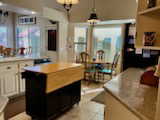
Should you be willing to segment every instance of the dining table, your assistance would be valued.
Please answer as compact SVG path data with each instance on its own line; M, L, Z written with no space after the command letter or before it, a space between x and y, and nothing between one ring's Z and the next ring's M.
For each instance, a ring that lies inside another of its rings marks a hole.
M104 60L97 59L95 60L91 59L93 60L89 60L88 63L91 64L111 64L111 63Z
M99 82L99 74L99 70L104 68L105 65L111 65L112 63L105 61L107 60L95 59L91 59L87 61L87 64L89 64L93 67L91 68L95 70L94 74L94 78L92 79L96 82ZM96 77L97 75L98 77L98 78Z

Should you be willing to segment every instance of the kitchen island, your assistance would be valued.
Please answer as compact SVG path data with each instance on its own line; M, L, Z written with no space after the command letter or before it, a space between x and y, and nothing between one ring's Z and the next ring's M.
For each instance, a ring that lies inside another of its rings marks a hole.
M153 120L155 119L156 111L157 96L158 92L158 88L156 88L145 85L140 84L140 78L144 71L144 70L136 68L130 68L120 74L104 85L105 91L105 99L106 105L105 116L105 120Z
M32 117L33 119L35 118L39 120L49 120L54 118L61 114L65 111L69 109L75 104L80 102L81 94L81 79L83 79L84 71L84 66L80 64L70 63L58 63L54 64L46 64L37 66L29 67L24 68L25 72L21 75L26 79L26 113Z

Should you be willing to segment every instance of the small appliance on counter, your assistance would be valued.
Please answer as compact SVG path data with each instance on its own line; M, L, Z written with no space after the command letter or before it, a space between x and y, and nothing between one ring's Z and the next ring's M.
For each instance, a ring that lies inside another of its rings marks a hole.
M40 59L35 59L34 62L35 65L43 64L50 63L52 62L50 58L44 58Z

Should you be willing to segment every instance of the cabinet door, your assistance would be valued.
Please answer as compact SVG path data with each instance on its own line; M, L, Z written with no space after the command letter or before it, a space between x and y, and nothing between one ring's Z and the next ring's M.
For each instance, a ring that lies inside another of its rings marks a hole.
M4 114L2 113L0 113L0 120L4 120Z
M22 76L20 72L20 91L21 93L25 92L25 79L22 79Z
M3 72L0 77L1 87L1 95L9 97L10 96L11 96L15 95L19 93L19 91L18 86L19 88L18 80L18 76L16 72L12 71L8 72L5 73Z
M138 117L121 103L115 98L111 95L109 94L111 93L106 93L105 96L105 103L106 101L105 105L106 103L105 112L105 120L140 120L140 118Z
M20 71L19 72L20 76L19 74L20 80L20 90L21 94L23 92L25 92L25 79L22 79L22 77L21 73L25 71L24 70L23 71L24 67L31 66L33 66L34 62L33 64L33 61L23 61L25 62L21 62L19 65L19 69Z

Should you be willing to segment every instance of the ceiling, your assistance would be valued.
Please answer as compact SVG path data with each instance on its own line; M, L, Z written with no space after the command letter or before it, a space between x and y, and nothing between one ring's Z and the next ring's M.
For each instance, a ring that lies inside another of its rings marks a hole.
M136 0L96 0L96 7L97 13L100 19L100 20L104 21L109 20L130 19L134 19L136 15L136 13L137 5ZM52 8L65 12L65 11L62 5L60 5L55 1L57 0L0 0L1 1L17 6L19 6L22 8L28 8L36 11L41 12L44 5L45 6L51 8ZM80 0L79 4L73 6L70 13L70 22L86 22L90 14L93 4L93 0Z
M96 7L97 13L99 17L102 21L110 20L129 19L135 19L136 15L137 4L136 0L95 0L96 2ZM93 0L80 0L79 4L73 6L70 13L70 21L73 22L85 22L88 18L90 14L93 4ZM44 4L49 7L64 11L63 7L56 2L56 0L45 0Z

